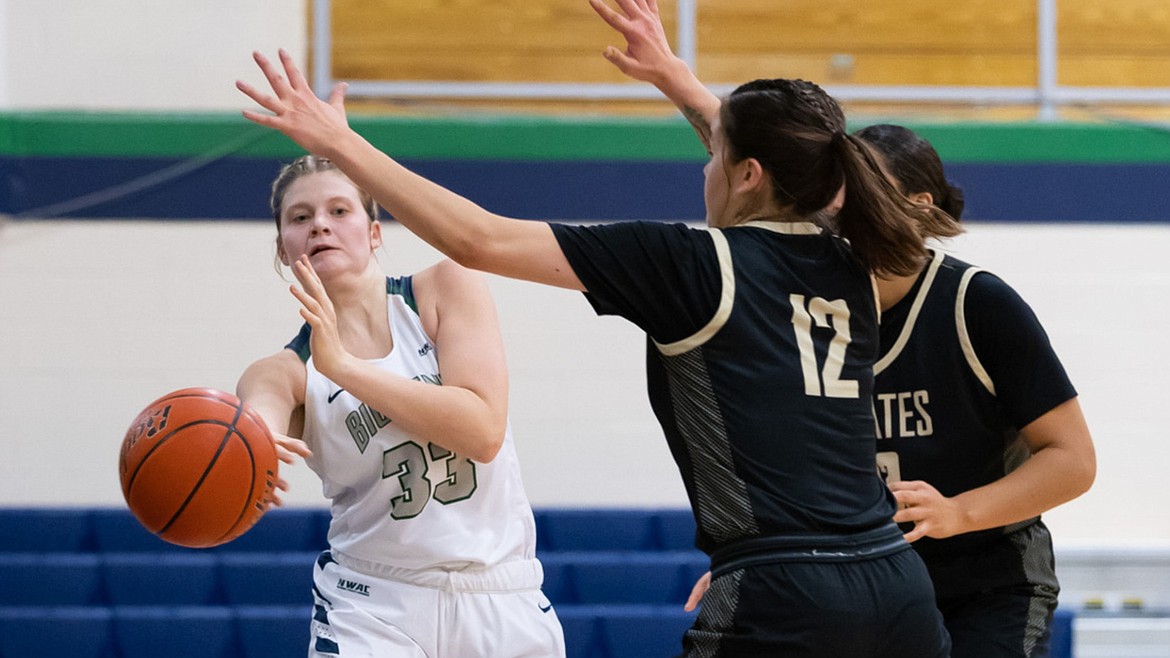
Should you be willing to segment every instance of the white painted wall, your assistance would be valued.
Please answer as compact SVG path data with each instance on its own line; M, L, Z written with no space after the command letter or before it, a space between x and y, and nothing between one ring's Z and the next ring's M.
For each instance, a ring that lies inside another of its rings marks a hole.
M37 222L0 225L0 505L120 505L115 463L119 439L138 410L157 395L183 386L206 385L230 390L246 363L281 346L299 323L294 304L271 266L272 232L266 223L197 223ZM1170 515L1163 513L1170 462L1164 411L1170 344L1163 336L1170 319L1170 227L975 225L952 245L956 253L1006 276L1035 307L1075 380L1097 441L1100 468L1097 484L1088 495L1047 515L1059 543L1140 543L1170 545ZM248 53L285 46L304 62L306 31L305 0L0 0L0 109L235 110L243 105L232 83L237 77L260 83ZM641 335L617 319L597 319L577 294L492 278L512 368L512 417L531 497L537 505L684 505L683 491L644 397ZM392 274L416 270L437 258L434 252L397 227L390 227L386 264ZM292 468L290 504L320 504L318 485L306 468Z
M303 0L0 0L0 109L165 110L235 110L246 106L233 84L238 77L257 84L263 81L249 55L256 48L271 54L285 46L302 63L307 49L307 17Z
M0 74L0 108L6 108L10 105L9 92L9 68L11 41L9 37L8 16L8 0L0 0L0 38Z
M210 386L232 391L239 372L252 360L281 348L300 325L296 304L272 266L273 230L266 222L11 222L0 225L0 368L0 505L122 505L116 472L117 448L129 422L146 403L165 392L187 386ZM1043 321L1078 388L1097 443L1100 475L1091 493L1047 515L1058 541L1065 545L1129 543L1170 546L1170 516L1164 512L1170 463L1164 410L1170 343L1162 337L1170 317L1170 226L1067 226L974 224L949 249L1002 275L1029 300ZM685 506L683 489L645 398L642 334L617 318L597 318L579 294L488 276L501 316L512 377L512 419L530 498L537 505ZM438 254L397 225L388 225L384 267L394 275L416 270L436 260ZM302 464L287 472L293 484L289 504L321 505L319 484Z

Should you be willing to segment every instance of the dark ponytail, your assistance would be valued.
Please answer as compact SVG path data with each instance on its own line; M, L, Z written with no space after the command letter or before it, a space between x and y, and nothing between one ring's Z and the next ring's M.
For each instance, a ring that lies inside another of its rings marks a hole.
M874 124L853 133L872 146L889 175L893 177L901 192L909 196L921 193L930 193L934 204L957 220L961 218L965 206L963 190L946 179L941 159L930 142L906 127L889 124Z
M924 236L940 237L956 235L962 231L957 222L937 208L910 202L886 177L870 148L861 139L846 134L844 116L835 100L815 84L801 80L776 79L751 81L732 92L723 104L720 117L731 153L736 159L755 158L770 176L775 202L805 219L827 207L843 184L846 190L844 204L837 216L836 231L850 242L854 255L867 269L880 274L908 275L917 272L926 258Z
M947 212L953 219L960 220L965 205L965 199L962 189L949 182L946 186L946 191L941 200L935 203L945 212Z
M956 235L962 230L951 217L934 206L913 203L895 187L883 173L868 144L855 136L842 134L836 141L845 173L845 199L836 219L838 233L850 241L855 255L868 269L881 274L908 275L918 272L927 256L924 235L941 237Z

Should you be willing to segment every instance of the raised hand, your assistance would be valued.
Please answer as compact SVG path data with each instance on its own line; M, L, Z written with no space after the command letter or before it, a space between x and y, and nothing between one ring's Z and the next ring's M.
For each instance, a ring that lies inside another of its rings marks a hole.
M603 52L603 56L625 74L635 79L651 83L676 105L693 127L702 144L710 151L711 125L720 108L720 100L701 83L683 60L674 54L665 35L656 0L615 0L621 11L614 10L603 0L589 0L590 5L604 21L624 37L627 42L625 52L609 45Z
M235 86L272 115L249 110L243 112L244 117L258 124L278 130L311 153L328 157L330 147L337 142L337 137L349 130L344 107L346 83L339 83L334 86L327 101L317 98L308 82L285 50L281 49L279 53L280 64L279 68L258 51L253 53L253 57L269 82L272 94L265 93L238 79Z
M625 38L627 48L623 51L613 46L607 46L602 55L629 77L660 86L663 81L671 75L674 68L687 66L672 51L663 27L656 0L616 0L620 12L610 7L605 0L589 0L589 4L604 21Z
M302 305L300 315L311 326L310 347L316 368L333 381L337 381L337 370L350 355L341 343L334 306L307 255L303 255L292 263L292 270L301 287L290 286L290 291Z

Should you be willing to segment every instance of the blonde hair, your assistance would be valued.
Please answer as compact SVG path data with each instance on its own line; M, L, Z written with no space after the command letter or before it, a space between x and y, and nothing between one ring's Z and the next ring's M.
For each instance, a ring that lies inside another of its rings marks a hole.
M353 185L358 194L362 207L366 211L371 223L379 219L379 206L370 194L355 184L333 163L328 159L310 155L305 155L282 167L272 184L270 205L277 230L276 240L278 253L274 259L275 270L283 276L280 257L281 217L285 195L295 181L305 176L317 173L334 172L343 177Z

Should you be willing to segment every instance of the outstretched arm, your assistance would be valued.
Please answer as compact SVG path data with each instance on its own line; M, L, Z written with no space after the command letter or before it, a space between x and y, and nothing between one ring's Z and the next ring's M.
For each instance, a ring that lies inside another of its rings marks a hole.
M238 381L236 393L239 398L250 405L262 418L272 434L280 461L293 465L297 456L304 458L311 455L307 446L300 438L302 417L299 412L303 403L298 392L304 390L304 369L298 358L289 350L283 350L279 353L262 359L249 366ZM289 483L278 473L277 480L277 490L287 491ZM270 502L279 506L282 500L276 495Z
M394 218L425 241L464 266L510 277L583 291L583 287L567 261L547 223L512 219L493 214L464 198L406 169L353 131L347 123L344 106L345 83L336 85L326 102L316 97L289 54L281 49L279 67L257 52L253 57L267 79L273 94L266 93L238 80L236 87L272 115L246 110L244 116L255 123L278 130L311 153L330 159L359 187L369 192Z
M651 83L676 105L690 123L704 146L710 151L710 125L720 110L720 100L703 85L683 60L673 53L665 34L656 0L615 0L621 12L610 7L605 0L589 0L590 5L600 17L626 40L626 49L622 51L612 45L603 50L603 56L625 74L634 79Z

